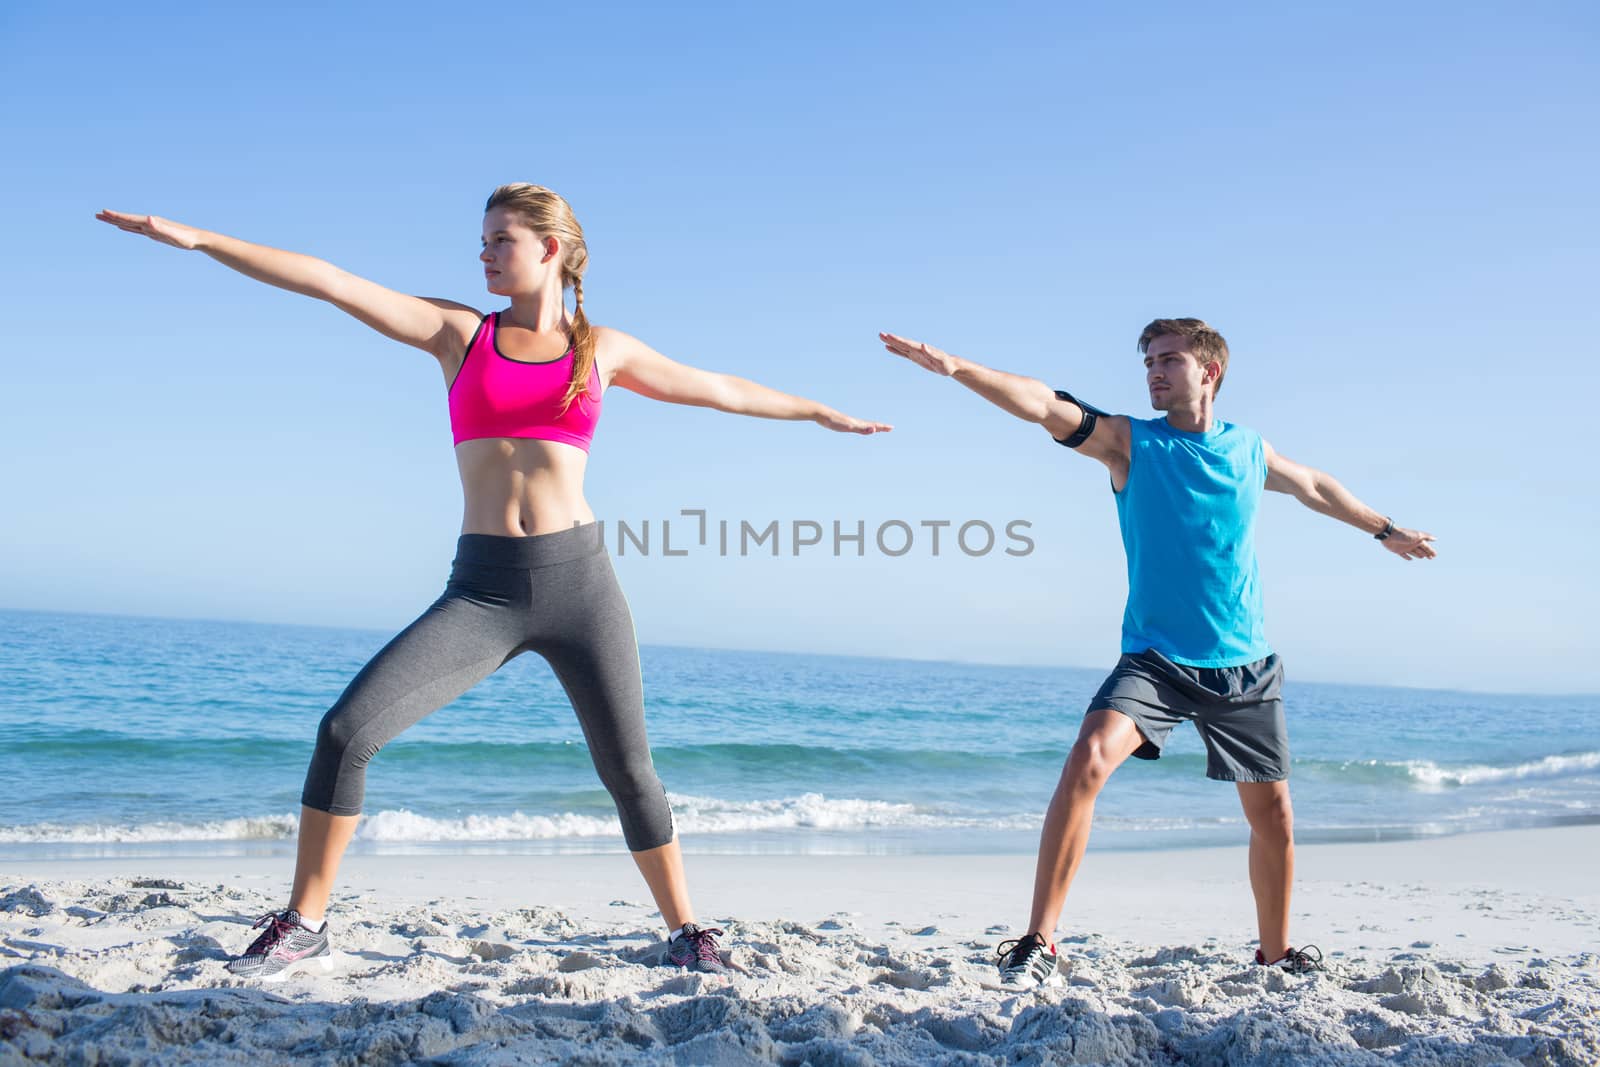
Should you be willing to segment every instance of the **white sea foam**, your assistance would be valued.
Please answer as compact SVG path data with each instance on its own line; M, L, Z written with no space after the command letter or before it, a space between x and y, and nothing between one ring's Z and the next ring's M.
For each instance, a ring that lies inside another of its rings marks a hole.
M517 812L506 815L469 815L462 818L442 819L421 815L402 809L376 812L364 819L356 834L358 840L389 842L543 840L578 837L620 837L621 829L617 819L562 813L554 815L533 815Z
M131 825L94 824L63 825L51 823L8 827L0 827L0 843L114 843L277 840L294 837L299 817L289 814L220 820L189 824L166 821Z
M896 828L927 829L1034 829L1038 820L1027 816L978 817L923 810L911 804L848 798L829 798L815 792L794 797L757 801L731 801L708 797L669 795L677 828L683 834L731 834L791 829L841 831ZM530 840L573 837L621 837L618 819L564 813L552 816L517 813L500 816L469 816L459 819L439 819L404 811L383 811L364 821L357 838L376 841Z
M1549 756L1541 759L1507 766L1483 765L1443 766L1428 760L1413 760L1393 765L1404 767L1412 780L1426 789L1440 789L1450 786L1462 786L1527 778L1553 777L1600 768L1600 751Z
M884 830L1005 832L1038 830L1039 813L973 814L901 803L807 793L778 799L741 801L694 795L669 795L678 829L683 835L729 835L786 831L863 832ZM616 817L574 813L471 814L446 819L402 809L373 812L361 822L356 839L373 843L542 841L586 838L621 839L621 828ZM0 827L0 844L119 844L293 840L299 816L284 814L188 823L169 821L129 824L41 824ZM1600 751L1547 757L1513 765L1443 766L1428 760L1368 764L1403 773L1416 789L1431 792L1479 784L1570 775L1600 769ZM1225 826L1238 820L1226 817L1116 815L1110 812L1101 819L1106 830L1167 833Z
M922 829L1036 830L1038 817L1025 815L982 817L919 809L916 805L811 794L763 801L730 801L709 797L670 795L678 830L685 834L730 834L791 829L841 831L897 828ZM439 818L401 809L368 814L357 831L356 839L373 842L511 841L593 837L621 838L620 824L616 818L570 813L548 815L517 812L503 815L473 814L457 818ZM130 825L86 824L0 827L0 843L122 843L291 839L296 833L298 816L288 814L187 824L167 822Z

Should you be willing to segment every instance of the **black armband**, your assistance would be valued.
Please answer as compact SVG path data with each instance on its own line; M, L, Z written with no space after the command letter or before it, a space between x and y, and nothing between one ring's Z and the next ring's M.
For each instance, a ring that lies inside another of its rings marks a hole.
M1109 413L1103 411L1076 398L1066 391L1054 390L1055 398L1075 404L1082 410L1082 418L1077 429L1066 438L1054 438L1058 443L1064 446L1076 449L1089 439L1101 417L1108 417Z

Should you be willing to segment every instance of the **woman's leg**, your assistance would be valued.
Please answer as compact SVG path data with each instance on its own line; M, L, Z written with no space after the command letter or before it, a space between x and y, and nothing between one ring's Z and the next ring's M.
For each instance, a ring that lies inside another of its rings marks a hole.
M365 666L322 720L304 789L294 885L289 905L314 926L323 916L340 861L358 823L363 801L366 766L384 744L429 714L457 698L516 654L523 614L506 603L475 589L472 594L453 593L453 588L397 636Z
M617 806L625 840L670 931L694 921L681 854L665 792L653 766L645 726L642 681L632 617L606 556L601 554L567 564L564 575L548 575L553 581L543 602L540 640L532 644L550 663L572 703L598 773Z
M302 805L297 848L297 856L294 883L288 906L299 913L305 922L314 927L322 922L340 862L360 820L360 816L337 816Z
M632 856L647 885L669 931L673 931L695 921L679 844L675 837L666 844L652 849L631 852Z

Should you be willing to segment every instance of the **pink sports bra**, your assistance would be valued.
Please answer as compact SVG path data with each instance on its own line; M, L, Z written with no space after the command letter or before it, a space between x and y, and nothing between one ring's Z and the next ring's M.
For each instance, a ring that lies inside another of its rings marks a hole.
M588 385L563 412L560 407L572 374L573 348L556 360L537 362L517 361L501 354L495 339L499 313L492 313L483 319L467 348L463 363L449 389L449 412L455 443L484 438L526 438L562 442L588 451L601 411L601 385L597 365L591 366Z

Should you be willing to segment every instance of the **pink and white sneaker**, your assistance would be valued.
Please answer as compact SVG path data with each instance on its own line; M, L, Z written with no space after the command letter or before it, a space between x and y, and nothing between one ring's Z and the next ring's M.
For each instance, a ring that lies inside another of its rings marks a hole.
M691 923L683 926L681 935L669 941L667 960L669 964L692 971L727 975L729 968L720 955L717 938L725 932L718 928L703 928Z
M267 928L246 950L244 954L229 961L225 968L234 975L243 978L270 981L282 980L295 970L304 967L314 967L324 972L332 970L331 950L325 921L317 931L306 925L297 911L291 909L278 913L269 913L257 919L252 928Z

